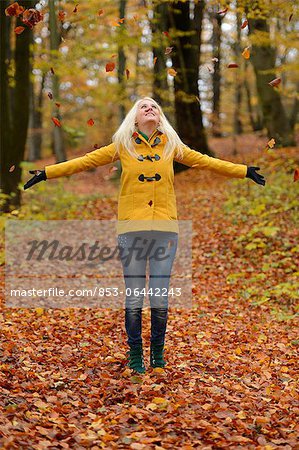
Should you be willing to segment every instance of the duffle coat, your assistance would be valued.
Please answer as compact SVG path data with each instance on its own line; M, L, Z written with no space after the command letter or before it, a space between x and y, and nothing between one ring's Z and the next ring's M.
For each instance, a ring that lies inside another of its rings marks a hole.
M77 158L68 161L46 166L45 171L48 179L71 175L94 167L101 166L120 160L122 166L122 170L118 200L118 211L117 234L133 231L148 230L155 230L179 232L176 199L174 188L174 179L173 160L194 168L209 170L218 174L233 178L245 178L247 171L247 166L243 164L237 164L204 155L185 146L183 150L183 158L179 159L176 152L167 160L161 156L168 137L157 128L147 141L142 134L135 132L133 136L135 149L139 155L138 158L134 158L123 147L117 153L114 143L102 147Z

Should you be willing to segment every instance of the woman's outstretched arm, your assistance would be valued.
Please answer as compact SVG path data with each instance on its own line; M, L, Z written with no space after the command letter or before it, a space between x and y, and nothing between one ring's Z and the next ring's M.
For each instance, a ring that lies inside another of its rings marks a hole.
M93 168L111 163L119 159L119 155L116 151L115 144L111 143L110 145L102 147L91 152L86 153L84 156L75 158L68 161L46 166L44 170L38 171L29 171L29 173L36 173L24 186L24 190L39 182L44 180L66 176Z

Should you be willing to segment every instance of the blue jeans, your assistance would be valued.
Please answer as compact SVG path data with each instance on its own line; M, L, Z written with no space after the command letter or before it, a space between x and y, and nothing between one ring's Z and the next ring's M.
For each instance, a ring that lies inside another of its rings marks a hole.
M125 320L125 324L129 345L142 343L142 311L145 294L142 290L145 291L146 279L146 268L148 259L150 272L149 277L149 296L151 311L151 342L158 344L164 343L168 315L168 292L171 272L178 244L178 234L174 232L170 232L152 230L123 233L118 236L118 245L120 252L120 258L122 263L126 289Z

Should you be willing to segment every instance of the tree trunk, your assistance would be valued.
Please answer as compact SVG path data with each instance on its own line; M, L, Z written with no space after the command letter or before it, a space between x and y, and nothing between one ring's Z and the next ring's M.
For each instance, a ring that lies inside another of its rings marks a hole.
M19 185L22 180L22 171L20 164L24 159L25 147L27 135L29 116L29 84L30 66L29 62L30 54L30 45L32 30L26 27L21 36L14 35L15 43L14 61L15 69L13 96L13 100L12 107L10 107L12 100L10 95L11 91L8 86L8 59L6 58L9 53L7 49L10 47L10 28L5 24L12 19L5 16L5 9L9 3L5 1L0 2L1 21L0 25L1 31L1 54L6 56L1 61L1 116L6 119L1 121L1 173L0 187L2 192L6 197L1 203L1 210L5 212L9 212L11 207L16 208L20 206L21 200L21 194ZM18 3L27 9L35 6L35 0L23 0ZM18 17L16 20L16 26L24 25ZM15 169L9 172L10 167L14 165Z
M183 142L191 148L197 149L201 152L210 154L205 133L203 126L201 109L197 98L199 97L198 84L199 62L201 38L201 29L203 14L204 2L194 4L194 19L190 19L190 1L184 2L172 2L169 6L169 16L172 29L180 33L175 39L175 49L171 55L174 68L177 72L174 80L176 127L179 135ZM175 171L187 170L185 166L179 163L175 162Z
M242 86L241 82L240 73L238 69L235 72L236 81L235 86L235 99L234 106L233 129L233 133L236 135L242 134L243 130L241 119L241 113L242 91ZM236 11L236 18L237 38L234 44L234 50L236 61L240 67L242 63L241 58L242 58L241 53L240 40L241 42L241 22L242 24L240 13Z
M28 137L28 161L35 161L41 158L42 142L42 113L43 93L43 89L45 78L46 73L43 73L41 83L39 87L39 91L37 95L35 94L34 89L34 83L30 81L30 108L29 131L30 135Z
M154 8L154 16L151 22L152 36L153 54L156 59L156 62L154 66L153 93L153 97L166 111L170 106L170 94L167 79L167 72L166 67L167 57L165 54L165 47L162 32L169 29L168 18L168 7L167 3L156 2Z
M56 11L56 0L51 0L53 1L49 1L49 16L50 38L50 49L58 52L61 39L61 36L58 30L57 24ZM66 161L66 155L65 151L63 131L62 127L58 127L53 124L54 127L53 132L53 150L56 157L56 162ZM52 117L55 117L61 121L61 117L59 109L55 104L55 102L60 102L59 94L59 78L55 73L52 77L52 86L53 102Z
M249 82L247 78L247 74L248 64L246 60L245 62L245 70L244 83L244 87L246 95L246 102L251 126L253 131L259 131L263 129L263 123L260 111L259 112L259 107L258 105L258 110L255 117L251 101L251 91Z
M223 17L217 13L218 7L213 7L213 12L212 10L211 17L213 26L212 41L212 46L213 58L217 58L218 61L214 61L214 71L212 77L213 94L212 115L212 135L216 137L221 137L220 108L221 82L221 74L220 70L221 60L221 26Z
M124 77L125 68L126 62L126 58L123 46L122 44L124 35L125 24L124 23L119 26L118 45L118 77L120 97L119 114L119 120L121 124L124 119L126 114L125 107L123 102L126 98L126 87ZM119 17L124 19L126 12L126 8L127 0L119 0Z
M288 118L281 100L280 94L277 88L271 87L268 83L276 77L275 70L275 61L276 53L275 49L269 44L258 45L253 42L251 60L256 76L257 90L263 113L264 124L268 133L268 137L276 140L277 145L284 146L288 146L295 145L294 134ZM253 35L255 31L263 32L270 42L269 26L267 20L262 18L249 18L249 34ZM262 73L267 70L270 73Z

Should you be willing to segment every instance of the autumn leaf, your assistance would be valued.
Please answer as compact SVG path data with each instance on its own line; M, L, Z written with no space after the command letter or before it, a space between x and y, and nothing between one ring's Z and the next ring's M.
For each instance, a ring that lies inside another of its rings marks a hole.
M226 7L226 8L217 12L219 14L224 14L228 11L228 7Z
M115 63L113 62L108 62L106 65L106 72L110 72L114 70L115 68Z
M167 72L168 72L169 75L175 77L177 74L176 70L172 68L169 68Z
M20 15L25 9L25 8L19 5L18 2L14 2L14 3L8 6L5 10L5 15L8 16L16 16L16 17Z
M93 126L94 125L94 121L91 117L87 122L88 127L89 126Z
M275 140L276 139L272 138L268 141L267 146L268 147L272 149L274 147L275 143Z
M100 16L104 14L104 10L102 9L101 8L98 12L99 17Z
M294 182L297 181L298 181L299 177L299 168L296 168L294 172Z
M151 199L148 203L149 206L152 206L153 202Z
M17 35L21 34L25 29L25 27L19 26L15 28L14 31Z
M171 53L173 49L173 47L166 47L165 51L165 55L167 55Z
M118 19L117 19L112 22L112 26L120 26L120 24L122 24L124 22L125 18L120 18Z
M51 67L50 70L53 75L55 74L53 67Z
M63 22L66 14L63 10L59 10L58 15L58 19L62 22Z
M293 14L294 13L291 13L288 20L289 20L289 22L292 20Z
M281 82L281 78L279 77L274 79L268 83L270 86L274 87L278 86Z
M169 33L170 32L164 31L161 33L163 34L170 39L171 39Z
M230 68L237 68L240 66L238 64L234 63L230 63L230 65L229 63L227 67Z
M111 58L115 58L117 55L118 54L115 54L111 55Z
M48 92L48 96L52 101L53 97L53 94L50 92Z
M244 20L241 26L241 30L242 29L246 28L248 24L248 20Z
M77 8L79 4L76 4L75 9L74 7L73 13L77 13L78 9Z
M126 69L125 71L127 80L128 80L130 76L130 72L129 69Z
M155 66L157 59L157 57L154 57L153 60L153 65Z
M250 57L250 52L249 47L247 47L243 50L242 55L245 59L249 59Z
M59 119L58 119L54 117L52 117L52 120L55 125L55 126L60 127L61 127L61 123L60 123Z
M13 172L15 169L15 165L13 165L9 168L9 172Z
M212 70L209 66L206 66L209 72L210 72L211 74Z
M59 108L61 105L59 102L55 102L55 105Z
M31 30L38 22L39 22L43 20L43 14L41 13L37 10L33 8L29 8L31 9L26 9L23 13L23 15L21 19L24 24L30 27Z

